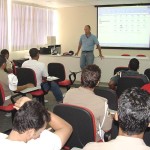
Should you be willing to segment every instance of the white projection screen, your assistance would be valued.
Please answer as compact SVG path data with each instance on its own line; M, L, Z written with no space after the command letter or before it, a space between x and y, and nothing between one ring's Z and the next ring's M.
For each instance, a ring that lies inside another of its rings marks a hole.
M125 5L97 6L97 11L98 35L98 39L102 48L122 48L143 49L150 49L150 4L139 5L135 4L137 5Z

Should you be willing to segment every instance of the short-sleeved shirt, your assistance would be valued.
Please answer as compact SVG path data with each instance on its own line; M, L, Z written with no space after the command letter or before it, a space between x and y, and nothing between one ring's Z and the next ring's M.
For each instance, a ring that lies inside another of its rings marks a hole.
M48 75L47 69L44 63L40 62L36 60L32 60L34 59L26 61L22 64L22 68L29 68L33 70L34 70L34 71L36 75L37 82L37 86L41 86L40 85L42 82L42 77L47 77Z
M5 97L13 95L12 94L12 93L10 89L9 90L9 85L8 74L2 69L0 69L0 83L1 83L4 90L5 96Z
M11 150L9 149L16 150L20 150L20 147L23 150L28 150L26 149L30 150L32 149L39 150L43 149L52 150L60 150L62 145L60 137L55 134L50 132L50 131L45 130L41 133L40 137L34 140L34 139L31 140L26 143L21 141L12 141L8 139L7 140L7 135L0 133L0 146L5 148L5 150Z
M131 137L122 136L118 136L117 138L108 142L97 142L99 143L93 142L89 143L82 149L85 150L149 150L150 148L150 147L146 146L146 145L143 140L143 139Z
M99 44L98 40L96 36L92 34L88 37L84 34L82 35L81 35L79 43L82 45L82 51L93 51L94 50L94 46L95 44L98 45L99 45Z
M139 74L139 72L131 70L126 71L124 70L118 72L111 78L111 82L112 80L115 84L116 86L118 84L118 80L122 77L132 76L133 77L137 77L141 78L144 82L144 83L148 83L149 81L147 77L148 76L142 75L144 74Z
M105 104L107 101L108 100L104 98L96 95L95 94L94 92L88 89L81 87L77 88L73 88L68 91L65 96L63 100L63 103L70 104L87 108L92 111L93 115L94 113L96 123L97 131L99 130L99 123L101 124L103 120L105 113ZM111 129L112 123L112 119L110 115L106 115L104 123L102 129L105 131L107 131ZM107 106L108 108L108 105Z

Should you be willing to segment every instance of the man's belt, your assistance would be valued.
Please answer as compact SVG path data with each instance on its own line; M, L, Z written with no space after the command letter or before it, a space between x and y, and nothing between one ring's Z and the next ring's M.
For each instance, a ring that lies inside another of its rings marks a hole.
M87 53L94 52L92 51L83 51L81 52Z

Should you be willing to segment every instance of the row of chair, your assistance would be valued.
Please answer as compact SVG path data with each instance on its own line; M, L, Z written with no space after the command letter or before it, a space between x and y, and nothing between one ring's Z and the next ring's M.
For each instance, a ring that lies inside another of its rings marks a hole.
M73 128L73 132L71 136L65 145L64 149L70 149L73 147L83 148L87 143L96 141L96 130L95 121L93 113L89 110L85 108L77 106L65 104L60 104L55 106L53 112L71 124ZM118 122L114 120L112 124L112 127L110 131L109 131L111 139L115 139L117 137L119 130L119 126ZM150 129L148 128L147 128L144 134L144 138L143 136L144 141L147 146L150 146ZM69 114L71 115L68 115Z
M71 85L73 84L76 79L76 73L72 72L71 72L69 76L69 80L67 79L66 78L65 69L63 64L59 63L49 63L48 66L48 72L49 76L55 76L59 78L56 82L57 82L59 86L66 87L67 90L69 90ZM30 83L34 84L35 87L37 85L36 76L35 72L32 69L28 68L20 68L20 66L17 67L15 67L14 72L15 76L16 75L18 79L18 86L20 86L24 85L28 83ZM36 97L44 106L44 95L47 94L48 91L44 91L42 88L41 90L37 90L29 93L34 97Z

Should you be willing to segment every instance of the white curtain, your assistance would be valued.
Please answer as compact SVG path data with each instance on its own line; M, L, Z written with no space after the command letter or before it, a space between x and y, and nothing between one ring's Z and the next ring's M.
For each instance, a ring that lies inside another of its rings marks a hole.
M11 42L12 46L12 50L27 50L33 47L37 47L38 48L43 45L47 44L47 37L48 35L51 36L53 28L53 11L48 9L48 8L37 7L33 6L29 6L21 4L12 3L12 14L11 18L12 20L11 33L11 37L12 41Z
M56 18L55 11L55 10L48 9L48 36L56 36L55 29L56 20L54 19L56 19L55 16Z
M8 18L7 14L8 16L7 11L7 0L0 0L0 50L5 48L6 50L8 47L8 21L7 16Z

